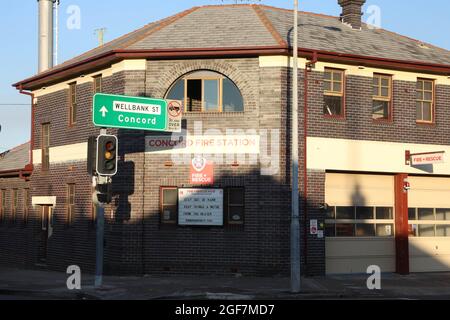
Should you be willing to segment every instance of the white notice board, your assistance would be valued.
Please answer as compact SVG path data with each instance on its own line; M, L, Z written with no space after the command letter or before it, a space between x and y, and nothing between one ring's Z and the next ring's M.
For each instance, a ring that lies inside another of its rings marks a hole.
M211 189L183 188L178 190L178 201L179 205L178 210L179 215L178 220L179 225L210 226L223 226L223 189Z

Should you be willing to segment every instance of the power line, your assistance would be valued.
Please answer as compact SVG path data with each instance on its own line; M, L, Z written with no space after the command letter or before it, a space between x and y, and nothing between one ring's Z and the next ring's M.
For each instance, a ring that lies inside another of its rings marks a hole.
M28 104L10 103L11 104L6 103L0 103L0 106L30 106L29 102Z

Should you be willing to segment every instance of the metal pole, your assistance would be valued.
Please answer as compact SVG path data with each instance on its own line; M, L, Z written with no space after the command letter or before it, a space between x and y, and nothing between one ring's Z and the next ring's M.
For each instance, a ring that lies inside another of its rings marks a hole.
M96 205L97 209L97 219L96 242L96 264L95 283L95 287L97 288L102 286L103 265L103 261L104 235L104 209L103 204L99 203Z
M293 38L293 52L292 101L292 109L291 107L292 117L291 136L292 172L291 215L291 292L296 293L300 292L300 242L299 207L298 172L299 172L299 166L298 161L299 157L298 134L298 0L294 0L294 15Z

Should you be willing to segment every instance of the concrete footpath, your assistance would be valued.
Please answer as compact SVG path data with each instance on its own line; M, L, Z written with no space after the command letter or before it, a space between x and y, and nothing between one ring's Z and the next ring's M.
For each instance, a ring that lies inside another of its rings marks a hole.
M81 282L81 290L68 290L66 282L69 275L61 272L0 268L0 300L33 299L58 299L145 300L160 299L181 300L195 299L234 300L261 299L450 299L450 273L416 274L405 276L394 274L383 274L381 280L381 290L368 290L366 285L367 275L316 277L302 279L302 293L292 295L289 291L289 278L265 278L234 276L225 277L199 276L158 276L128 277L110 276L104 277L103 286L99 289L94 288L94 275L82 275Z

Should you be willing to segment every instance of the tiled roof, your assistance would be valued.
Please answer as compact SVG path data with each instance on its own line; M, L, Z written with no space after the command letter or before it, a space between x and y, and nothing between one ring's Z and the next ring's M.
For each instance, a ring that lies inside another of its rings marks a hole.
M30 143L28 142L0 154L0 173L4 171L15 170L23 169L29 162Z
M42 77L85 60L118 50L124 51L149 50L234 48L257 47L291 46L293 17L292 10L283 9L262 5L212 5L192 8L162 20L148 24L142 28L121 37L56 66L36 77ZM337 17L305 12L300 12L299 19L299 48L317 50L329 52L412 62L443 65L450 67L450 51L381 29L370 29L367 25L363 24L362 30L355 30L343 23ZM35 78L24 80L26 82Z

